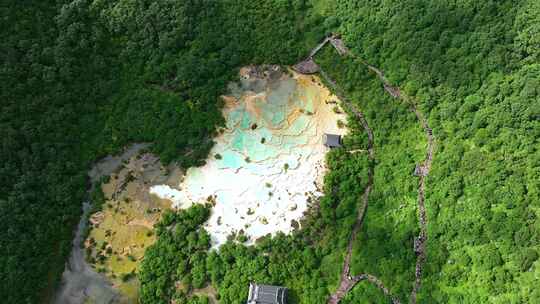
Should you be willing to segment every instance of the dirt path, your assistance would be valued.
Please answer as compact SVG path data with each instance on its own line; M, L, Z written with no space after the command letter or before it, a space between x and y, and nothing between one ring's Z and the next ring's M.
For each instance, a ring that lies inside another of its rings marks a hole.
M419 176L418 193L418 207L420 232L414 243L414 250L417 255L415 270L415 279L409 302L415 304L417 300L417 293L421 286L423 267L426 260L427 222L425 203L426 179L430 172L435 148L435 139L426 119L416 105L413 99L402 93L399 87L393 86L385 77L383 72L350 52L340 38L334 35L327 38L313 49L310 54L310 60L326 43L331 43L338 53L343 56L350 56L359 61L371 71L375 73L383 85L385 91L394 98L399 99L407 103L415 114L426 135L427 142L426 155L424 161L418 165L417 175ZM347 247L347 251L340 278L340 283L337 290L329 297L328 304L337 304L360 281L367 280L376 286L387 296L391 298L393 303L401 303L390 292L378 278L369 274L361 274L354 277L350 276L350 265L353 244L362 225L368 205L369 196L373 186L374 166L370 164L368 175L368 182L361 199L361 205L358 211L357 218ZM329 84L346 106L359 120L368 135L368 153L370 160L374 160L373 133L363 115L345 96L330 77L317 65L321 75Z
M195 296L205 296L209 299L209 303L212 304L218 304L219 302L217 298L217 292L215 288L211 285L207 285L207 286L203 288L195 289L191 290L190 295Z

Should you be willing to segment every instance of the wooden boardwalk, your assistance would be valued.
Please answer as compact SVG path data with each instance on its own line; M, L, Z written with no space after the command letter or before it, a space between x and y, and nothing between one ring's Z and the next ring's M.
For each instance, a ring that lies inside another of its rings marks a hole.
M292 66L293 70L294 70L302 74L314 74L320 72L320 67L314 62L313 58L328 42L332 45L340 55L344 55L349 54L349 51L342 40L336 35L328 36L324 40L311 50L308 57L302 61Z
M313 57L329 42L341 56L350 56L361 61L370 71L374 72L382 83L384 90L394 98L407 102L415 114L425 133L428 144L426 150L426 157L420 166L422 174L418 174L419 179L418 188L418 205L420 233L414 242L413 248L417 256L415 268L415 279L409 301L414 304L417 302L417 293L421 286L422 272L426 259L427 221L425 203L426 179L430 172L435 149L435 139L427 121L417 107L415 102L405 94L401 92L400 88L391 84L385 77L382 71L363 60L353 55L338 36L334 34L326 38L313 49L305 60L293 66L298 73L311 74L320 72L321 76L326 80L343 103L357 118L361 123L368 136L368 156L370 160L374 160L374 142L373 133L363 114L340 90L334 81L314 62ZM367 280L377 287L396 304L400 304L399 299L393 296L390 291L377 277L366 273L351 277L350 272L350 265L353 244L360 229L364 219L373 185L374 168L371 164L368 173L368 182L362 196L356 220L349 241L338 288L328 299L328 304L337 304L360 281Z
M368 145L367 150L368 154L368 158L372 161L368 169L368 180L361 199L357 216L348 244L340 278L340 283L337 290L329 297L327 304L338 304L346 294L356 286L356 284L363 280L367 280L381 289L385 295L391 298L393 304L400 304L399 299L395 298L379 279L370 274L361 274L351 278L350 269L350 264L352 256L353 245L362 226L369 203L369 196L373 188L374 166L375 155L374 144L374 134L363 114L342 92L334 81L328 75L325 71L321 69L320 73L333 90L336 95L347 109L354 114L361 124L368 137Z

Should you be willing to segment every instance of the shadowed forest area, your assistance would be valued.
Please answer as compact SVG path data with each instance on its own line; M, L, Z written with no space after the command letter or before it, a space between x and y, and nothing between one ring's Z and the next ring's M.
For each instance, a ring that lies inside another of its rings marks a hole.
M61 276L88 186L87 172L92 162L133 142L152 142L151 150L165 163L175 162L184 168L202 165L213 143L216 127L222 124L220 96L242 65L265 63L287 65L301 61L329 32L339 33L353 54L384 71L386 78L414 99L437 137L437 153L425 186L428 227L427 258L418 299L420 303L539 303L540 249L540 4L535 0L499 1L356 0L186 1L6 1L0 5L0 105L0 294L5 303L49 303ZM256 246L245 247L239 235L217 251L209 251L209 235L200 227L209 215L210 207L200 205L184 211L167 213L156 228L157 242L147 250L140 274L142 303L208 303L208 299L191 294L193 289L212 284L221 303L244 303L250 280L288 286L291 303L323 303L337 287L341 266L370 165L375 173L367 214L352 251L351 274L368 273L376 275L401 302L407 302L414 283L414 237L418 234L417 177L413 176L415 165L423 160L426 142L422 129L409 107L386 94L376 75L352 58L338 56L328 45L314 58L363 112L374 134L375 160L371 162L365 154L346 151L366 148L367 136L352 114L347 124L351 130L342 147L328 154L324 196L312 209L299 231L260 240ZM390 301L381 291L365 281L358 284L341 303L382 303Z

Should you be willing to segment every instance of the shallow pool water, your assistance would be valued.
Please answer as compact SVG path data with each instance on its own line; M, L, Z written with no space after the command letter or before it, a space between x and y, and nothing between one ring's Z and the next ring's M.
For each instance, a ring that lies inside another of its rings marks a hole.
M324 158L327 149L323 144L322 137L324 133L344 134L346 130L337 127L337 120L346 118L332 110L334 106L325 102L336 99L325 87L321 86L318 79L312 76L282 73L279 77L250 76L249 69L243 68L241 83L231 85L231 95L224 97L226 104L223 111L226 122L226 130L218 137L205 166L188 170L185 177L176 189L164 186L153 186L150 191L158 196L172 200L175 207L186 208L195 203L206 201L209 196L215 196L216 204L206 225L215 246L225 243L229 234L241 231L250 237L250 243L262 236L280 231L287 233L293 229L291 223L300 219L307 208L310 197L319 197L323 175L325 171Z

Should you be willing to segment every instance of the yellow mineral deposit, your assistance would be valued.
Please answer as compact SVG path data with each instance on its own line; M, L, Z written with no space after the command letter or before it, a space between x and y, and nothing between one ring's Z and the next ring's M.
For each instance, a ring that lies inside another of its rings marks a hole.
M149 154L143 154L131 158L119 171L111 175L110 181L102 185L102 189L107 199L102 210L90 216L91 229L85 244L87 251L87 259L96 270L106 275L116 288L131 302L136 303L139 285L136 276L141 260L147 247L154 243L153 225L158 221L163 210L170 208L170 201L158 198L148 193L150 185L156 182L167 182L166 170L161 165L157 158Z

